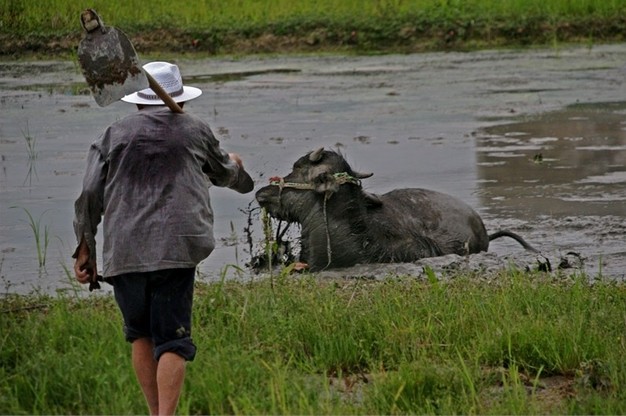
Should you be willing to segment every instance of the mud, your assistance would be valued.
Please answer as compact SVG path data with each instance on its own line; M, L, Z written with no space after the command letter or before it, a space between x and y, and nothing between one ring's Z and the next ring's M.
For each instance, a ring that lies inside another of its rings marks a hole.
M624 279L626 267L624 236L626 225L626 112L623 65L626 61L626 44L541 50L370 56L283 56L228 59L177 60L187 83L203 88L204 94L184 108L208 120L226 150L238 152L260 187L272 176L286 174L299 155L318 146L339 147L356 170L375 172L363 185L372 192L384 192L396 187L428 187L461 197L481 213L490 232L505 227L521 234L555 264L570 251L581 255L585 272ZM50 291L68 289L74 239L72 229L73 202L79 192L87 147L107 126L135 109L121 102L103 108L96 106L76 63L63 61L0 61L0 292ZM216 188L212 192L218 248L200 267L203 280L248 276L246 264L259 248L263 237L254 214L252 253L246 240L249 206L254 207L253 196ZM505 267L512 259L523 264L537 264L513 242L493 241L489 253L476 256L476 268ZM34 229L39 231L41 248L48 232L45 264L40 267ZM460 262L466 259L447 259L451 265ZM36 223L29 223L28 211Z

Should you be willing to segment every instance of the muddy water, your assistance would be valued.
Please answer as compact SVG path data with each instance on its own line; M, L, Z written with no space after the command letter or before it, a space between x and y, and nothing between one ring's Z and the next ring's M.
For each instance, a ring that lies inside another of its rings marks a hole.
M623 65L626 61L626 45L523 51L496 51L362 57L342 56L221 59L177 59L187 83L203 88L204 94L184 108L207 119L225 148L239 153L260 187L273 175L287 174L294 159L319 145L341 149L356 169L375 172L363 185L373 192L382 192L401 186L427 187L455 194L480 211L489 229L509 228L522 234L545 253L556 258L572 250L584 256L586 271L623 278L626 268L624 233L626 226L626 113ZM110 123L135 110L122 102L100 109L86 92L82 77L74 62L0 62L0 292L52 291L68 287L65 269L70 269L74 241L71 224L73 202L79 192L87 147ZM212 190L218 248L199 268L206 279L236 276L237 266L245 272L251 254L246 238L247 212L254 197L216 188ZM492 256L504 259L521 251L514 243L496 241L491 244ZM261 236L255 221L252 232L254 254ZM45 256L45 265L39 265L38 253ZM38 250L35 235L41 236Z
M626 103L573 104L562 110L525 118L512 123L486 128L476 135L476 146L480 202L487 218L497 217L499 225L513 227L523 221L524 234L534 241L542 241L542 250L558 251L561 255L571 251L581 254L585 259L587 270L623 278L626 270Z

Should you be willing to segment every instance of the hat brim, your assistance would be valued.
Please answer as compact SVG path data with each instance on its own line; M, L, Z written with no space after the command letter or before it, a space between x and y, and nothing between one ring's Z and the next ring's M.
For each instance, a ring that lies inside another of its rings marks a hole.
M162 99L146 99L139 96L137 92L124 96L121 100L125 102L137 104L148 105L165 105ZM189 101L198 97L202 94L202 91L198 88L187 86L183 86L183 92L180 96L172 97L177 103ZM143 90L143 91L147 91L148 94L154 94L151 89Z

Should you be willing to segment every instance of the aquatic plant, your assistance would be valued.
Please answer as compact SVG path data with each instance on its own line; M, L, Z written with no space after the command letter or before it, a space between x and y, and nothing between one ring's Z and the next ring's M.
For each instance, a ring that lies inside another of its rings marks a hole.
M38 178L35 163L38 156L38 152L36 149L36 138L30 134L29 126L27 121L25 130L22 130L22 134L26 144L27 153L28 171L27 176L24 181L25 184L28 180L29 186L32 185L32 179L33 175Z
M25 140L27 148L27 152L29 161L32 161L36 159L38 155L38 153L35 148L36 142L36 138L30 134L29 126L27 121L26 126L26 131L22 130L22 134Z
M26 214L28 218L28 222L34 236L39 267L44 269L46 262L47 251L49 244L49 227L47 224L42 227L41 222L42 218L47 211L44 211L36 220L29 210L23 207L13 206L12 208L21 208Z

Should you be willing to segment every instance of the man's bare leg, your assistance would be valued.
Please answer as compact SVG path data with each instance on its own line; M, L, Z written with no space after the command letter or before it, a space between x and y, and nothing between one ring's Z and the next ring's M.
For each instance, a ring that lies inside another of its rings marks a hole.
M149 408L150 415L159 415L159 402L157 380L157 362L153 356L153 344L150 338L139 338L132 343L132 360L135 373Z
M186 362L184 358L174 353L168 352L164 352L161 356L158 362L156 378L158 389L158 393L159 415L174 415L176 410L184 381Z

